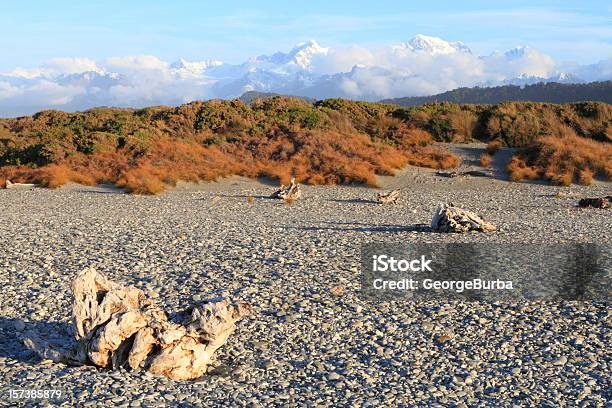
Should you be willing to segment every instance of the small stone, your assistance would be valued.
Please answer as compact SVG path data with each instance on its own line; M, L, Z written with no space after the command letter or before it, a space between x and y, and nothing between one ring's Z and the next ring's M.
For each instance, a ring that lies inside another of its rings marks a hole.
M274 361L270 360L262 360L260 364L263 369L268 370L272 369L275 366Z
M554 365L559 366L565 365L567 363L568 359L566 356L562 356L553 362Z
M331 381L336 381L340 379L341 377L338 373L334 372L333 372L329 374L328 373L327 379Z
M24 330L25 328L25 323L21 320L17 320L14 322L14 326L15 330L20 332Z

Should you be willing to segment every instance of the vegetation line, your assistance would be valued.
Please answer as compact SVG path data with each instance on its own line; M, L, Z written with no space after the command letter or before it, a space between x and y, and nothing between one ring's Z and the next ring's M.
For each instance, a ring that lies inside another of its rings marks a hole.
M456 156L434 145L434 141L452 142L491 141L490 155L501 145L521 148L509 167L513 179L543 178L565 185L575 181L588 184L594 176L609 179L612 173L611 136L612 111L609 104L590 102L560 105L537 103L505 103L497 105L461 105L445 103L406 108L391 105L332 99L311 103L302 99L278 96L246 104L238 100L194 102L176 107L153 107L142 109L96 109L75 113L44 111L30 117L0 120L0 184L7 180L40 183L49 187L57 187L71 181L87 184L113 183L134 193L156 194L179 181L207 181L234 174L252 177L269 176L286 183L293 175L300 182L312 184L331 184L356 182L376 185L377 175L390 175L407 164L444 169L455 167L460 162Z

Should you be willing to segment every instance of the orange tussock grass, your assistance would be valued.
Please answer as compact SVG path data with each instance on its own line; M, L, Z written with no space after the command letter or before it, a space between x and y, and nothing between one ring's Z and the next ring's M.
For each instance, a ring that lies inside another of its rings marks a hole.
M66 164L52 164L50 165L34 169L24 166L18 166L6 168L2 168L2 175L0 178L4 185L8 179L14 182L32 183L39 184L48 188L58 188L70 182L86 185L94 185L96 182L94 178L88 175L72 169Z
M598 175L607 180L612 179L612 144L605 142L599 142L591 139L583 138L566 131L561 137L555 136L547 136L541 137L525 148L519 154L520 158L513 158L513 162L520 160L525 166L512 165L508 167L512 178L519 178L525 167L535 170L540 178L549 179L552 183L567 186L571 185L575 180L582 184L590 184L594 176Z
M516 156L513 156L507 168L510 175L511 181L520 181L525 179L529 180L533 180L539 178L538 170L536 168L528 166L524 160Z
M486 147L486 152L490 155L492 156L493 155L499 150L502 145L501 141L499 140L494 140L490 142L489 142Z
M578 183L582 185L591 185L593 181L593 171L589 169L583 169L579 171L578 178Z
M364 183L376 187L378 175L391 175L408 164L443 169L454 167L459 161L457 157L434 146L432 136L426 131L395 117L386 105L333 100L314 105L293 98L273 98L250 107L238 101L195 102L174 108L158 107L138 110L98 109L77 113L46 111L30 117L7 120L0 148L0 180L3 184L7 178L16 181L37 183L50 187L57 187L69 182L88 184L113 183L131 192L141 194L157 194L181 181L191 182L208 181L235 174L251 177L268 176L287 184L293 175L306 184ZM41 144L39 134L45 136Z
M482 154L479 159L479 162L482 167L490 167L492 163L492 159L491 155L487 154Z

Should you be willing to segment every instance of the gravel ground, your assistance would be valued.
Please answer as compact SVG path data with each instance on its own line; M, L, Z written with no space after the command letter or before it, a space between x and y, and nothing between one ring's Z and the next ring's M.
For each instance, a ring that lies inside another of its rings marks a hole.
M73 186L59 190L0 190L0 285L0 391L0 404L9 405L7 389L62 389L61 400L12 403L16 405L109 406L513 406L610 406L610 310L607 303L587 302L532 303L424 302L367 302L359 298L359 245L370 242L610 242L611 210L575 209L578 197L610 193L610 185L564 188L538 184L521 184L486 178L440 178L430 171L413 169L382 181L386 188L404 187L404 194L398 205L380 206L369 201L378 190L360 187L304 187L304 198L291 204L265 198L275 188L268 184L236 178L195 188L183 186L158 197L131 196L112 189ZM141 287L169 310L182 309L188 302L222 294L253 304L256 313L242 322L218 355L209 375L195 382L175 382L138 372L97 370L89 367L68 367L41 361L21 345L24 331L51 332L70 321L70 282L78 271L92 264L115 280ZM501 228L496 233L457 235L431 233L426 227L437 202L448 200L475 211ZM567 194L560 198L553 197L559 190ZM339 285L344 292L331 291Z

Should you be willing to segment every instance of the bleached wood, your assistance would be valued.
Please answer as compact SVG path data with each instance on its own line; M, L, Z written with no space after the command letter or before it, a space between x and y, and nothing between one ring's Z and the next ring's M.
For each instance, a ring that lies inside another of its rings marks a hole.
M376 197L376 201L379 203L384 204L389 204L396 203L400 196L400 191L398 188L387 193L378 193Z
M43 358L62 363L79 365L88 364L106 368L130 367L135 370L142 366L151 373L165 376L177 380L187 380L197 378L204 374L216 350L223 345L234 330L236 322L251 312L250 306L243 304L232 304L226 299L217 299L197 305L180 314L187 317L178 322L170 321L166 313L146 297L143 291L133 286L123 286L111 281L92 267L80 272L72 283L73 301L73 320L75 327L75 339L65 338L52 342L44 340L36 333L28 333L24 343Z
M449 204L440 204L437 208L432 219L431 228L436 231L443 232L459 232L457 233L472 231L488 232L495 231L496 227L491 223L484 220L476 214L470 211L456 207L451 203Z
M7 179L5 183L5 188L8 189L25 188L29 188L36 187L36 184L28 183L14 183Z
M300 198L302 193L300 187L298 183L296 183L295 178L292 178L289 185L285 186L286 185L281 185L281 187L271 195L271 198L274 198L286 200L295 200Z

